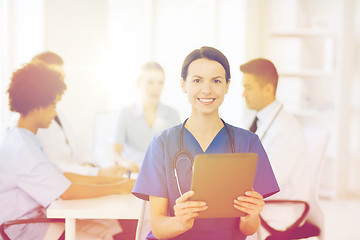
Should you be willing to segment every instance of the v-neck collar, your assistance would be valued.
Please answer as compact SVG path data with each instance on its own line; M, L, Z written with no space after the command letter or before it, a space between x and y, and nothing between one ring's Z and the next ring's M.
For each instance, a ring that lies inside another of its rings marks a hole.
M197 151L195 152L200 152L204 154L205 153L210 153L214 147L213 146L218 138L220 138L223 133L225 130L225 126L223 126L220 130L215 136L212 140L211 142L205 151L204 152L200 145L198 141L194 136L186 127L184 128L185 130L189 135L192 139L192 142L196 142L196 149L193 149Z

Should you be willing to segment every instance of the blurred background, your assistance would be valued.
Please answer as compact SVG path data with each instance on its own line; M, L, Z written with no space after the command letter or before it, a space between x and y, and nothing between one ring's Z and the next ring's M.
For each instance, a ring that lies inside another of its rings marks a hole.
M138 95L135 82L138 68L146 61L154 59L164 66L166 74L166 80L162 98L163 102L177 109L184 120L190 112L190 106L180 88L180 72L183 59L191 51L204 45L216 47L228 57L232 70L232 80L230 90L221 109L222 118L236 126L241 126L249 114L242 98L241 76L239 65L253 58L264 57L273 61L280 74L277 98L305 124L309 123L326 127L332 132L326 155L326 162L321 176L320 195L324 205L331 208L333 201L342 207L347 206L348 212L343 209L328 216L332 219L342 214L346 216L360 210L360 49L360 0L164 0L0 0L0 126L2 130L12 118L8 105L6 92L12 72L31 59L35 55L46 50L55 52L63 58L68 89L57 108L66 114L82 143L85 151L94 152L94 120L98 113L109 111L115 111L132 103ZM349 222L360 225L359 214ZM343 232L356 231L350 227Z

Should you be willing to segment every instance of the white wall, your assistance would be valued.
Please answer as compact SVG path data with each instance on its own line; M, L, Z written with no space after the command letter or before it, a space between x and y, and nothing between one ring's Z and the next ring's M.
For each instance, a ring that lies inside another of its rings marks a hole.
M6 93L12 72L31 59L34 55L43 50L44 44L44 10L43 6L44 0L34 0L30 1L24 0L0 0L0 82L0 88L1 92L0 99L0 127L4 127L9 121L12 115L12 114L8 109L8 101Z
M162 98L163 102L178 109L183 119L188 116L190 108L185 96L180 89L180 69L184 58L191 50L206 45L218 47L227 55L232 66L232 82L230 91L221 109L223 118L234 125L239 125L244 107L242 104L239 66L243 60L243 30L244 16L242 7L244 2L235 0L217 1L200 0L194 1L169 1L138 0L129 2L124 1L80 0L75 1L69 0L46 0L45 5L45 49L53 51L62 56L65 62L66 81L68 89L58 106L59 111L64 113L72 120L71 124L81 140L86 146L87 151L91 151L93 135L93 122L95 114L101 111L118 109L133 102L136 95L135 83L136 71L142 63L152 57L164 66L166 73L166 81ZM238 111L233 111L234 102L239 105ZM199 12L205 15L204 19L198 16ZM202 9L192 8L194 4ZM171 15L172 8L177 15ZM185 13L188 18L181 18ZM190 31L198 37L191 36Z
M65 114L68 120L70 120L74 132L82 143L85 151L92 151L93 127L94 114L105 109L106 96L104 96L101 83L105 80L99 74L99 69L108 46L108 8L107 1L95 0L64 0L60 1L54 0L46 0L45 5L45 49L58 53L63 58L66 77L67 90L58 106L58 110Z

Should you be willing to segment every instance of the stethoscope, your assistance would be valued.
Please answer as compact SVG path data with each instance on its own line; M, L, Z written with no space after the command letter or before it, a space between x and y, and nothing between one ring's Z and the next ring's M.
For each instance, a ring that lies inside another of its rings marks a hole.
M283 105L281 104L276 113L269 124L268 125L261 137L260 140L262 141L266 135L269 129L270 129L274 122L277 118L283 107Z
M183 149L183 134L185 126L186 123L188 119L187 119L183 122L180 134L180 151L175 155L173 164L176 182L177 182L177 186L180 194L182 196L183 194L180 188L180 186L177 169L177 165L178 161L180 161L184 160L189 162L191 166L191 169L193 169L193 165L194 161L192 156L191 153ZM221 119L224 125L228 135L232 150L232 153L235 153L234 142L229 129L227 125L223 119Z

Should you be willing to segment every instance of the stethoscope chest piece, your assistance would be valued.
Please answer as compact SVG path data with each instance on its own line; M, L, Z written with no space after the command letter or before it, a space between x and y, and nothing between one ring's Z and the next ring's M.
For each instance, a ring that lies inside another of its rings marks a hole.
M183 134L185 126L186 123L188 119L186 119L182 125L182 126L180 134L180 148L179 152L176 153L173 161L174 173L177 186L179 192L182 197L182 193L183 194L181 190L179 178L178 169L188 169L188 171L182 173L182 177L187 176L192 173L194 164L194 160L192 156L188 151L184 150L183 141ZM233 140L229 129L225 122L221 119L228 134L229 140L231 145L232 153L235 153L234 141Z
M187 174L192 170L194 161L191 154L188 152L184 150L182 150L177 153L174 159L174 166L175 174L178 175L177 173L177 169L189 169L189 171Z

